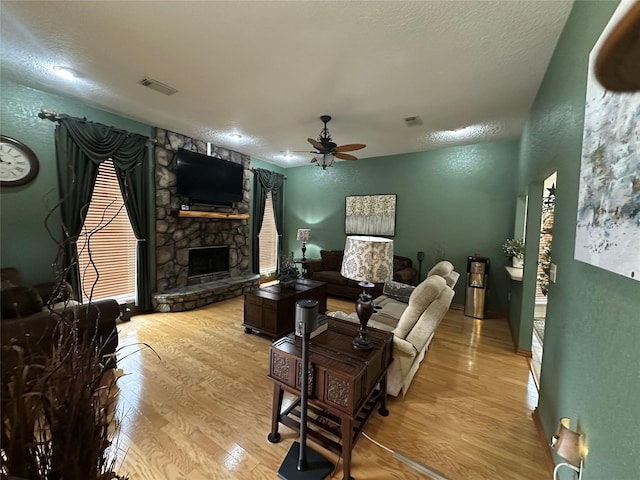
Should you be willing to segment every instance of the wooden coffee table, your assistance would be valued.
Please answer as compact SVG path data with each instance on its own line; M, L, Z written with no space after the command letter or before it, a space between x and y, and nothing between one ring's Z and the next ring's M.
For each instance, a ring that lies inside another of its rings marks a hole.
M307 299L318 300L318 313L325 314L327 307L326 295L327 287L326 283L307 279L297 279L295 285L285 288L279 285L273 285L254 290L245 294L244 307L244 321L245 333L261 333L273 338L278 338L294 331L295 304L298 300Z
M328 316L328 330L311 339L309 350L310 373L307 430L308 438L343 457L343 480L350 480L351 452L360 434L378 403L380 415L389 415L386 406L386 389L387 371L392 361L393 333L369 328L369 335L373 342L372 350L355 350L352 346L352 339L357 335L358 325ZM296 400L285 410L281 411L284 391L300 396L302 344L301 339L292 334L273 342L270 348L269 378L274 382L272 413L272 429L267 439L274 444L280 440L278 429L279 423L300 431L300 399Z

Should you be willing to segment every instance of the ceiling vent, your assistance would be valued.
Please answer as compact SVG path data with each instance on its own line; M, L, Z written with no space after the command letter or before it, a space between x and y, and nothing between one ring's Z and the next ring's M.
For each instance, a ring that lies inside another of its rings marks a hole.
M422 119L418 116L409 116L411 117L406 117L404 120L407 126L411 127L412 126L419 126L423 125L423 123Z
M144 86L154 90L168 96L173 95L179 91L174 88L155 80L148 77L145 77L140 81L138 83Z

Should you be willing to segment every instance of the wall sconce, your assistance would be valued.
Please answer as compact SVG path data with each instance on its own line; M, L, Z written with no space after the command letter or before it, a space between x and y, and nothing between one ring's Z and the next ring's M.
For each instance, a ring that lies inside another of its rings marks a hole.
M582 474L583 460L581 452L581 443L582 435L570 429L570 419L565 417L560 419L560 421L557 432L552 436L550 445L560 457L567 461L562 462L555 466L553 473L553 480L557 480L557 472L562 467L568 467L578 473L578 480L582 480Z

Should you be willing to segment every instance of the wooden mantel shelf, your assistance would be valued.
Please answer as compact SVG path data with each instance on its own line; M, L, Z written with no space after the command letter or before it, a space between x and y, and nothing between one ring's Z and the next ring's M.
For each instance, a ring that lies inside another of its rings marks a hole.
M215 212L204 211L188 210L172 210L171 215L177 217L205 218L220 219L228 219L233 220L240 219L242 220L251 218L249 214L238 214Z

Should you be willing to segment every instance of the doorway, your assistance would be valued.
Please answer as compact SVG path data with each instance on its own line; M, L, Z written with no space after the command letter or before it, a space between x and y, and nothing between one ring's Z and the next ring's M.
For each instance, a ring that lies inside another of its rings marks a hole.
M543 193L537 266L536 287L532 339L532 370L537 384L539 385L545 330L547 299L551 261L551 254L554 218L556 181L556 174L555 172L545 180Z

